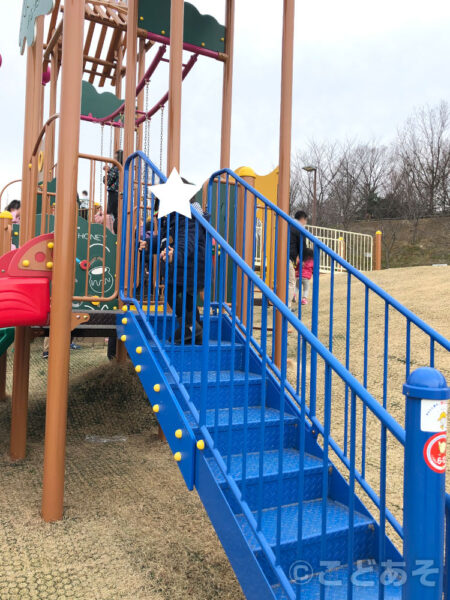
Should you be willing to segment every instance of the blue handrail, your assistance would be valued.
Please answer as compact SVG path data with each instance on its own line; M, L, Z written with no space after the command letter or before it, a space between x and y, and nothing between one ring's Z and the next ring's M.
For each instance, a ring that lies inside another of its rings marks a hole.
M332 450L348 473L349 489L349 562L353 555L353 518L357 507L354 495L356 482L379 509L378 559L381 563L385 555L385 520L403 537L403 528L386 505L387 433L391 434L400 444L405 445L405 431L389 412L386 401L389 319L388 304L407 318L407 341L412 322L444 348L450 349L450 343L280 210L230 169L220 170L211 177L208 188L208 201L211 206L214 179L223 175L227 186L232 178L244 188L244 202L248 201L247 192L254 195L252 220L255 227L256 198L276 214L276 223L283 221L314 243L314 262L318 264L319 252L326 252L332 260L331 291L334 284L333 262L338 263L348 271L346 337L347 341L345 365L333 353L333 292L330 296L329 348L302 322L301 313L295 315L254 269L255 244L246 251L245 240L239 250L236 241L250 218L244 211L242 222L237 223L237 185L234 194L234 221L229 220L228 208L225 214L223 235L201 214L192 208L192 224L197 248L201 230L205 237L205 280L199 281L197 252L194 258L194 290L203 289L203 341L201 349L195 345L197 298L195 292L192 309L192 342L181 343L177 368L173 367L177 295L181 306L180 331L182 340L186 332L187 298L187 251L178 258L177 246L181 238L187 248L189 222L176 215L170 217L165 231L159 221L157 232L150 231L150 239L157 242L158 254L162 237L168 236L170 219L174 220L174 264L170 277L168 262L156 261L155 274L150 260L147 293L144 288L144 253L139 259L138 251L141 223L146 221L149 197L151 202L150 216L154 217L154 197L148 194L148 185L166 181L164 174L141 152L135 152L125 163L122 241L121 248L120 299L135 306L198 425L200 433L276 576L290 600L298 598L280 564L283 455L286 410L297 415L301 422L299 458L302 473L305 457L305 431L306 426L323 438L322 505L322 532L327 530L326 498L328 489L328 456ZM278 469L276 475L276 540L273 548L262 533L263 453L265 435L266 385L279 385ZM261 421L259 432L260 453L259 466L260 478L256 514L247 503L247 459L248 441L250 366L253 360L260 360L262 378ZM385 331L382 403L367 388L367 348L369 304L368 289L379 295L385 302ZM350 370L349 349L351 274L366 285L364 301L364 372L361 383ZM238 343L241 348L244 391L242 434L242 488L238 485L231 470L232 412L234 397L234 367ZM229 450L219 450L219 386L221 382L221 366L226 348L222 340L222 328L229 325L231 362L228 425L223 446ZM367 409L376 418L381 428L380 482L378 492L366 478L365 466ZM347 413L343 448L332 430L332 374L343 385ZM269 351L268 329L269 309L273 314L273 329L278 315L281 319L282 347L281 367L276 364ZM214 383L216 391L214 403L207 406L208 389L211 382L208 367L210 355L209 343L212 326L211 309L216 316L217 351ZM297 385L292 384L287 377L288 325L294 329L298 341ZM321 421L316 412L316 396L319 391L315 381L318 365L318 358L325 365L324 417ZM363 402L361 468L356 465L357 416L356 400ZM255 292L261 295L261 340L257 340L255 334ZM195 406L190 398L196 369L200 371L200 406ZM302 495L299 491L299 541L298 552L301 557ZM153 279L155 288L155 312L150 313L150 292ZM318 315L318 281L314 293L316 319ZM310 354L309 395L307 384L307 350ZM263 272L268 255L265 246L261 257ZM194 367L195 352L201 356L201 367ZM227 284L231 282L231 302L227 303ZM326 544L324 535L320 555L325 558ZM182 260L180 274L177 283L177 260ZM158 287L161 281L164 285L163 298ZM140 272L139 295L136 277ZM222 201L219 188L217 206ZM159 307L162 315L161 322L157 317Z
M431 327L367 277L312 234L298 222L265 197L257 190L228 167L214 172L209 179L209 195L211 196L213 182L222 175L226 174L231 177L272 210L280 217L285 220L290 227L294 228L321 250L330 256L335 262L339 264L371 290L379 296L425 333L431 337L445 349L450 351L450 341Z
M230 257L255 286L261 290L266 297L288 322L296 328L307 341L341 378L385 425L398 441L404 444L404 430L364 387L307 328L287 307L280 299L257 275L218 232L212 227L210 223L192 207L192 215ZM128 175L127 167L133 158L138 157L142 158L155 172L164 183L167 179L143 152L139 151L128 157L125 165L126 169L124 185L127 185ZM123 267L125 263L125 244L122 244L120 290L122 302L133 302L133 297L123 295ZM123 203L123 219L126 220L126 203ZM234 177L232 170L226 169L218 173L227 172ZM139 307L138 303L134 305ZM293 220L289 219L295 224Z

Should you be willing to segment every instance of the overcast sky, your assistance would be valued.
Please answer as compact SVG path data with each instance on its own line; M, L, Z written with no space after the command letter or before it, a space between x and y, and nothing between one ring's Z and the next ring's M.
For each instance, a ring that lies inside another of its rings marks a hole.
M416 106L450 100L450 2L443 0L378 0L377 4L358 0L316 0L313 4L297 0L296 12L293 129L293 150L303 146L312 138L320 141L350 138L388 142L395 136L397 129ZM249 165L262 175L277 166L278 158L282 0L236 0L236 47L233 103L232 166ZM217 167L219 159L222 63L201 57L183 86L182 173L199 184ZM2 130L0 137L0 189L10 180L21 176L24 91L26 58L19 55L18 40L21 0L2 0L7 7L0 22L0 52L4 61L0 70L0 98ZM100 153L99 128L89 124L82 124L82 151ZM165 64L154 79L150 91L151 105L167 90L169 68ZM203 12L213 14L223 23L225 0L194 0L194 4ZM155 162L159 162L159 123L153 123L151 154ZM87 184L81 174L80 189ZM12 189L8 199L18 194ZM104 145L109 147L109 132Z

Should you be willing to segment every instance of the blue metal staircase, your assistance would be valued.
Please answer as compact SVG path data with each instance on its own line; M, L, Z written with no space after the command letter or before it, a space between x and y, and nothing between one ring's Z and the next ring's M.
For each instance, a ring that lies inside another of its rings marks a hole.
M126 160L121 283L121 297L126 309L118 319L118 335L123 339L188 488L197 490L247 599L402 599L402 574L395 566L402 565L402 554L387 535L387 528L402 537L403 530L386 503L386 440L388 435L404 444L404 430L386 411L386 401L379 403L318 338L313 324L312 333L275 295L236 251L237 244L223 238L204 216L193 210L195 246L204 234L206 264L204 285L195 285L194 302L202 305L202 319L193 326L203 330L203 344L173 342L178 325L185 334L187 279L178 286L173 282L177 270L151 256L145 273L145 254L137 251L148 216L154 217L154 197L148 206L147 186L166 179L141 152ZM365 473L366 421L369 409L377 419L381 430L380 485L376 490ZM343 447L332 437L332 376L343 384L347 412ZM287 374L287 327L293 327L298 338L296 383ZM281 367L276 366L268 319L276 326L276 312L281 320L282 340ZM175 298L168 297L167 288L170 282L183 298L183 316L174 314ZM155 236L159 255L160 241L166 235L160 222L157 230L150 232L150 246ZM319 262L319 252L329 250L305 232L315 243L315 262ZM317 390L318 363L323 364L323 391ZM164 290L150 301L151 291L163 280ZM226 297L226 278L231 277L231 303ZM256 339L256 316L260 311L261 335ZM218 249L216 262L211 261L213 240ZM320 402L324 406L321 419L315 409ZM182 232L187 242L189 234L187 224ZM186 255L178 260L200 260ZM177 234L172 241L177 255ZM178 233L179 219L177 215L174 232ZM432 343L443 341L436 333ZM318 276L314 296L318 298Z

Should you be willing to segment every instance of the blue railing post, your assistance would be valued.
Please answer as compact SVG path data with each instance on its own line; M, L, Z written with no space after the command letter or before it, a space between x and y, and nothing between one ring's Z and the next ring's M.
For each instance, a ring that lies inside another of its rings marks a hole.
M404 483L404 554L406 569L406 581L403 587L403 600L438 600L442 599L444 544L445 470L445 463L447 432L447 401L450 396L450 390L443 375L432 367L423 367L416 370L409 375L403 389L406 399Z

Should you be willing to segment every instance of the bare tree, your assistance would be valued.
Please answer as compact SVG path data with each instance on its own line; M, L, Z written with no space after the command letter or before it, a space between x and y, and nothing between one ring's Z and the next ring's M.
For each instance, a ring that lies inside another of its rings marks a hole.
M427 214L432 215L450 208L449 188L450 168L450 114L449 105L443 101L436 108L423 107L415 111L412 117L408 119L404 127L399 132L396 147L396 152L401 170L406 173L409 181L418 196Z
M317 210L318 224L333 227L348 227L352 220L370 218L377 219L403 217L411 222L412 242L416 240L419 219L424 216L450 211L450 110L447 102L442 102L437 107L417 109L399 132L396 140L388 147L373 142L365 143L354 141L319 143L311 140L305 149L296 153L292 163L290 209L292 214L299 207L311 213L313 198L313 177L302 169L307 165L317 167Z
M305 210L310 215L312 211L313 195L313 177L304 171L302 167L309 166L314 166L317 170L317 208L318 224L322 225L326 225L334 222L334 215L331 215L329 209L329 198L331 185L336 174L336 152L337 144L320 144L312 140L304 152L297 152L293 160L291 186L294 183L297 194L294 209L301 208Z

